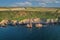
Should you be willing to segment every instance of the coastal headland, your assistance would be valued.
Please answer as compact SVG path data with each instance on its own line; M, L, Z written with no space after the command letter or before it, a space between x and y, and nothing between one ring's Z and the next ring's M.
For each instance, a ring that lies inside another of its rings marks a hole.
M50 23L54 23L58 22L59 19L57 18L60 17L60 9L58 8L45 8L41 7L43 8L39 7L0 7L0 26L5 26L9 24L14 24L12 25L21 24L27 24L28 27L32 27L33 22L35 25L36 23L36 27L41 27L43 23L44 24Z

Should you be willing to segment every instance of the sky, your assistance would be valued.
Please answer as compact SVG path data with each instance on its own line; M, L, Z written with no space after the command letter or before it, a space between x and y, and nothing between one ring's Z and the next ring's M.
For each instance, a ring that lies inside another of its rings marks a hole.
M26 6L31 7L60 7L60 0L0 0L0 7L21 7L19 6L28 7Z

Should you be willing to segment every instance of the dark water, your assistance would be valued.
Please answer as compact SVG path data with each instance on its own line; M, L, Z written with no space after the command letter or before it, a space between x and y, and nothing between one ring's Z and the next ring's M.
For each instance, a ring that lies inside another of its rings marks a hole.
M36 27L31 28L27 28L24 26L8 26L5 28L0 28L0 40L60 40L60 25L58 24L56 25L47 25L39 29L40 28L34 28Z

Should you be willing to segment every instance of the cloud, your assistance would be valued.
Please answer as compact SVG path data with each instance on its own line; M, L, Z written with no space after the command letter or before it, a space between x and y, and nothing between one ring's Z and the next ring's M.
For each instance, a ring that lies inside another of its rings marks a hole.
M35 2L46 3L60 3L60 1L58 0L30 0L28 1Z
M60 1L55 1L55 3L60 3Z
M41 1L39 0L27 0L30 1Z
M39 3L39 6L44 7L48 6L47 5L46 3Z
M60 1L59 0L26 0L26 1L20 1L20 2L16 2L10 6L17 7L17 6L23 6L23 7L29 6L32 7L33 6L49 7L50 6L53 7L53 5L55 5L54 7L59 5L60 6L59 4L60 4ZM56 5L55 4L56 4Z
M32 6L32 3L27 1L25 2L17 2L12 5L13 6Z
M57 0L42 0L43 3L53 3Z
M59 0L28 0L32 2L35 2L39 4L38 6L41 6L41 7L48 7L48 6L52 6L53 7L53 5L55 5L56 4L56 7L60 2ZM54 4L52 5L52 4ZM50 5L49 5L50 4Z

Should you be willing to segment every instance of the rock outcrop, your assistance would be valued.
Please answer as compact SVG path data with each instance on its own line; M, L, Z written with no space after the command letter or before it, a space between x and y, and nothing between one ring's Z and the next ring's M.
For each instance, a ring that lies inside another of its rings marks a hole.
M34 21L32 19L26 19L19 21L25 23L32 22Z
M50 19L47 19L46 23L50 23Z
M35 26L38 28L40 28L44 25L40 24L35 24Z
M25 19L19 22L27 23L30 22L32 23L33 22L40 22L40 18L35 18L31 19Z
M35 18L31 20L33 20L33 22L40 22L41 21L40 18Z
M32 28L32 24L27 24L28 29L29 28Z
M46 23L53 23L58 22L58 21L57 17L56 19L47 19Z
M30 28L31 28L33 24L33 22L35 26L39 28L43 26L44 23L50 24L48 23L53 23L53 24L58 22L58 19L49 19L45 20L38 18L32 18L30 19L25 19L20 21L16 20L3 20L0 22L0 26L4 26L11 25L16 25L20 24L18 25L22 24L25 25ZM45 23L45 21L46 21L46 22Z
M7 20L3 20L0 22L0 26L4 26L8 25L9 21Z
M11 20L12 25L17 25L18 23L18 21L16 20Z

